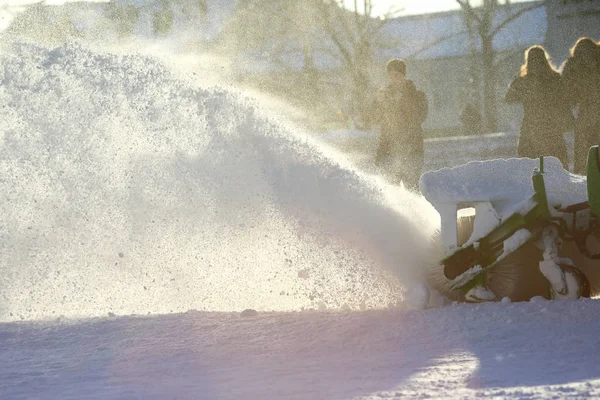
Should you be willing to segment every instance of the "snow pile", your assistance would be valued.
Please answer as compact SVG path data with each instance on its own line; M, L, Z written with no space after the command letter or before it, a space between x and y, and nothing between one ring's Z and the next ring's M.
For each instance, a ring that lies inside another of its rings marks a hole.
M298 310L302 308L383 307L400 298L399 286L419 279L419 266L427 239L439 220L433 208L420 197L357 173L332 151L263 114L257 102L231 90L215 87L200 89L173 76L162 64L146 56L100 54L72 43L49 50L29 44L5 44L0 57L0 103L3 107L3 128L0 132L0 236L0 264L4 270L0 280L0 320L73 316L166 312L192 309L217 310Z
M540 169L540 160L524 158L498 159L483 161L473 161L464 165L427 172L422 175L420 181L420 189L426 199L432 203L441 216L442 226L441 241L446 250L453 251L457 246L457 234L456 227L457 209L473 207L476 216L473 233L464 247L475 243L517 212L527 214L536 204L531 198L534 193L532 175L537 169L542 171L548 203L553 207L566 207L570 205L587 201L587 186L585 177L572 174L564 170L559 160L554 157L544 157L543 168ZM528 239L521 234L505 243L505 250L513 250Z
M441 203L453 203L490 201L494 203L496 211L503 217L510 215L511 208L529 198L533 195L532 175L535 168L539 167L539 159L518 158L481 161L473 161L461 166L423 173L420 184L421 191L426 198L434 204ZM571 204L587 201L587 190L585 177L571 174L563 168L559 160L554 157L544 157L544 180L550 205L566 207Z
M410 288L407 292L405 301L407 308L417 310L422 310L428 307L430 300L430 290L427 285L420 283Z

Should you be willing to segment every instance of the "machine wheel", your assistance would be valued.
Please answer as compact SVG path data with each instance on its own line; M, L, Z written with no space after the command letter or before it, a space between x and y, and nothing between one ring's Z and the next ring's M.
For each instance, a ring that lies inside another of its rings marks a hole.
M591 297L590 283L586 275L579 269L573 266L561 265L561 269L567 274L569 274L573 276L577 282L579 286L579 297L584 297L588 298Z

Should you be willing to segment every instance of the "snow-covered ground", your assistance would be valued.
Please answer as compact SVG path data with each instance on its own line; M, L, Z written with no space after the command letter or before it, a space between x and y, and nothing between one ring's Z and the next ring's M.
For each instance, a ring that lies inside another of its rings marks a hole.
M598 300L565 301L554 302L464 305L422 311L388 310L345 312L308 311L285 313L266 313L253 317L242 317L235 313L192 312L159 316L129 316L57 323L7 323L0 325L0 394L3 399L347 399L355 398L374 399L478 398L559 399L599 398L600 394L600 372L597 355L600 326Z
M242 399L455 398L583 398L600 396L600 368L597 363L600 302L595 300L459 305L421 311L409 310L404 294L421 281L428 240L439 225L439 215L422 196L391 185L356 166L346 156L276 116L262 102L234 89L188 81L148 55L99 53L72 42L49 50L30 43L3 44L0 54L0 194L0 399ZM257 315L241 316L243 309L256 309Z

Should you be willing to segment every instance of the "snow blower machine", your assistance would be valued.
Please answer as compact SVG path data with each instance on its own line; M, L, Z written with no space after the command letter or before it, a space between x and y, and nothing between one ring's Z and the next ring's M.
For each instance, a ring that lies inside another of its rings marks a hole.
M559 160L553 157L500 159L470 162L464 165L423 173L420 182L421 193L440 213L441 227L436 244L441 250L441 260L431 263L430 274L436 278L429 285L450 297L470 302L496 301L508 296L512 301L525 301L537 295L550 299L589 297L600 292L600 166L598 145L589 149L587 164L587 177L572 174L565 170Z

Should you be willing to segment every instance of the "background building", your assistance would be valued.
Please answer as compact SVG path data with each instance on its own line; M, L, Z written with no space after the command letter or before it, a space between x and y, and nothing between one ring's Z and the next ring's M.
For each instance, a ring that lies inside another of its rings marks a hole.
M482 43L473 28L469 31L463 10L453 11L397 18L389 27L397 38L406 38L403 44L394 50L386 53L384 57L399 57L407 59L410 78L427 92L430 103L430 113L425 125L430 136L441 136L472 133L463 131L460 120L461 111L470 103L483 114L483 90ZM520 111L518 107L505 105L503 99L508 84L516 76L523 61L523 53L529 46L544 43L547 28L546 9L541 6L522 13L500 29L493 39L495 97L500 131L518 130ZM537 2L528 2L501 6L493 15L493 26L498 26L508 19Z
M546 4L548 27L545 40L545 45L553 60L557 66L563 63L569 55L569 50L574 44L579 37L586 36L590 37L596 41L600 40L600 0L547 0Z

